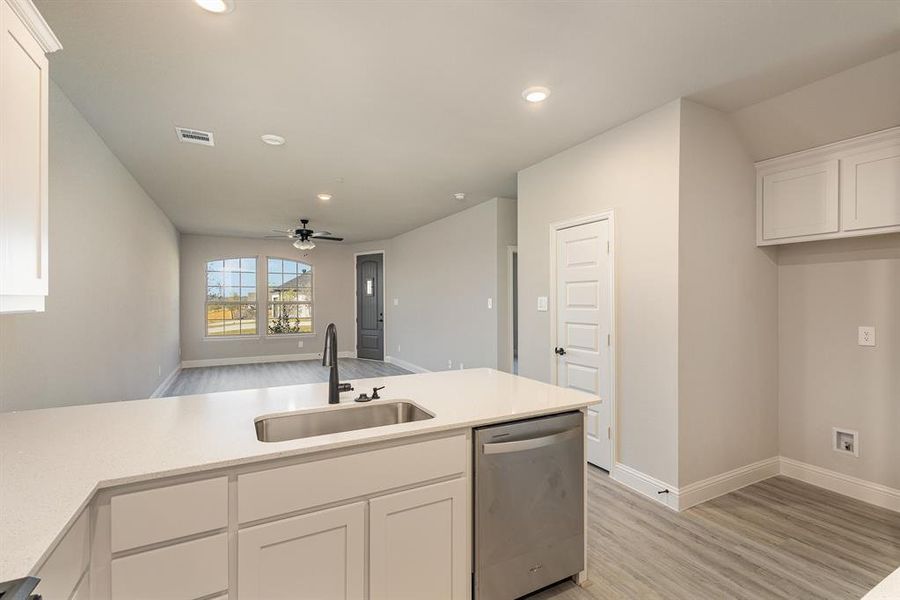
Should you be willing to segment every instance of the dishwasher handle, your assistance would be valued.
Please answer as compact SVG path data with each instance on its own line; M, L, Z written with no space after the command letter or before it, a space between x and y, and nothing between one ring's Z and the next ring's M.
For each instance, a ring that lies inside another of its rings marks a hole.
M545 447L580 437L582 429L577 427L548 435L534 438L505 442L494 442L482 444L483 454L498 454L522 451Z

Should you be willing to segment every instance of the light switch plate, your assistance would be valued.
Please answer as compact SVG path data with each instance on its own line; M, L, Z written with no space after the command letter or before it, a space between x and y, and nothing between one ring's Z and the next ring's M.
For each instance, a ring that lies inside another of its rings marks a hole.
M488 298L487 299L487 307L488 309L492 309L492 305L493 305L491 296Z
M393 300L393 304L394 306L398 306L399 304L399 300L398 298L394 298Z
M876 346L876 331L874 326L860 326L858 329L858 346Z
M548 297L544 296L537 297L537 311L544 312L548 311Z

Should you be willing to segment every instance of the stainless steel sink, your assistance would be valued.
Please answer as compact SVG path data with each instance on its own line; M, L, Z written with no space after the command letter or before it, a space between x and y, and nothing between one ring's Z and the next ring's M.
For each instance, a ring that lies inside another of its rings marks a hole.
M264 442L276 442L328 434L430 419L435 416L409 401L392 401L328 409L262 416L255 419L255 426L258 440Z

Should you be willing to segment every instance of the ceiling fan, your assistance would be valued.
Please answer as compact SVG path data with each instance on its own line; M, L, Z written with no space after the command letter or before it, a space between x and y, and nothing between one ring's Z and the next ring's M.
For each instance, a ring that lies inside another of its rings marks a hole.
M299 250L310 250L316 247L314 240L343 241L344 238L335 236L330 232L326 231L315 231L308 228L309 219L300 219L301 227L290 230L274 230L272 231L281 235L266 236L266 239L278 239L285 238L294 240L293 246Z

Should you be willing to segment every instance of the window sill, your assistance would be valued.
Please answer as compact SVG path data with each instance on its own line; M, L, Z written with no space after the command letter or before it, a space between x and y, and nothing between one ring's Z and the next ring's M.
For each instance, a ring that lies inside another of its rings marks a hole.
M261 336L257 335L234 335L226 336L204 336L203 339L205 341L222 341L245 340L259 340Z
M296 338L300 338L317 337L317 335L314 331L313 333L298 333L276 334L267 334L264 336L268 339Z

